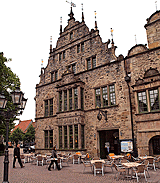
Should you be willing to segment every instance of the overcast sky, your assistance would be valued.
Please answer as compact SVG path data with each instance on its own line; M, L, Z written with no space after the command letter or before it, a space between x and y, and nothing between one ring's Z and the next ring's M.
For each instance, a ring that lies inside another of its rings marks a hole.
M7 66L11 67L12 71L19 76L21 83L21 89L25 94L25 98L28 98L26 107L23 113L20 117L21 120L28 120L30 119L35 120L35 100L34 102L36 84L38 84L41 67L41 59L45 60L43 64L45 68L48 62L50 42L50 36L52 36L52 48L56 47L56 43L59 36L60 24L60 18L62 15L62 24L63 30L66 26L69 18L68 15L70 12L70 4L65 1L67 0L0 0L0 44L0 52L4 52L4 56L8 58L12 58L12 62L8 63ZM74 16L76 20L81 22L81 3L83 3L85 22L90 30L95 26L94 10L97 12L97 21L99 32L103 42L105 42L111 38L110 28L114 29L113 36L116 47L117 45L116 55L122 54L126 56L129 50L136 44L135 37L136 36L137 44L147 44L146 31L144 27L146 23L146 19L150 17L156 10L156 5L155 0L72 0L77 5L73 9ZM157 8L159 11L160 4L160 0L157 0Z

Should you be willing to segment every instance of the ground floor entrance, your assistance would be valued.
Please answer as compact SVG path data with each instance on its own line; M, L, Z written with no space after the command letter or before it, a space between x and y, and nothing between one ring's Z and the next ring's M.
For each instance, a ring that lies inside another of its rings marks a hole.
M152 137L149 142L149 149L150 155L160 155L160 135L158 135L153 137Z
M119 135L119 131L118 129L115 129L111 130L105 130L99 131L99 138L100 158L101 158L105 159L107 154L109 153L120 154L120 148Z

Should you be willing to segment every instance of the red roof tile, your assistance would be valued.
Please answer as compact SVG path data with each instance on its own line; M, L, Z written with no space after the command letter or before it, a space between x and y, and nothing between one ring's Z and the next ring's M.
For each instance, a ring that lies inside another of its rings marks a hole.
M26 133L28 128L32 123L33 127L35 127L35 124L33 123L36 123L32 121L32 119L29 120L21 121L19 121L19 124L15 126L15 127L12 131L11 133L13 133L14 130L18 128L19 128L24 132L22 133Z

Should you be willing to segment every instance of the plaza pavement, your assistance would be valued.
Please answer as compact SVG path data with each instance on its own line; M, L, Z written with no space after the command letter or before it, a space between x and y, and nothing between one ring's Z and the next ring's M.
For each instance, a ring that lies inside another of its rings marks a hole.
M132 180L125 181L121 180L118 181L114 178L115 174L115 168L112 174L112 172L110 168L106 168L106 171L104 176L102 178L101 174L99 174L95 177L91 172L90 168L86 168L84 175L83 172L83 164L78 164L72 165L74 164L69 164L69 168L65 163L64 166L60 171L52 169L52 171L48 171L46 167L46 165L42 166L38 166L30 163L26 163L24 168L20 168L20 167L17 161L16 164L16 169L12 169L13 157L13 149L9 149L9 162L10 160L9 167L9 183L53 183L51 182L58 183L105 183L103 182L110 183L116 183L121 182L119 183L132 182L136 182L136 179ZM148 182L149 183L160 183L160 170L159 168L156 172L152 170L149 171L150 175L150 178L147 178ZM0 181L3 182L3 172L4 166L3 162L4 160L4 156L0 156ZM145 182L145 178L141 178L140 182Z

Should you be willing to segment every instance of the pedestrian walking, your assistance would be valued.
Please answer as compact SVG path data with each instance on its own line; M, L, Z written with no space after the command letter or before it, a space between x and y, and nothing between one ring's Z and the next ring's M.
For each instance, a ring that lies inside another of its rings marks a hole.
M20 149L18 145L18 143L16 143L16 147L14 149L14 157L13 164L13 168L17 168L15 166L16 159L18 159L18 161L22 169L24 167L21 161L20 154Z
M56 166L58 170L62 170L60 169L60 165L59 167L58 164L57 160L51 160L51 162L48 168L49 171L51 171L51 166L55 161ZM56 146L55 145L52 149L52 154L51 158L57 158Z

